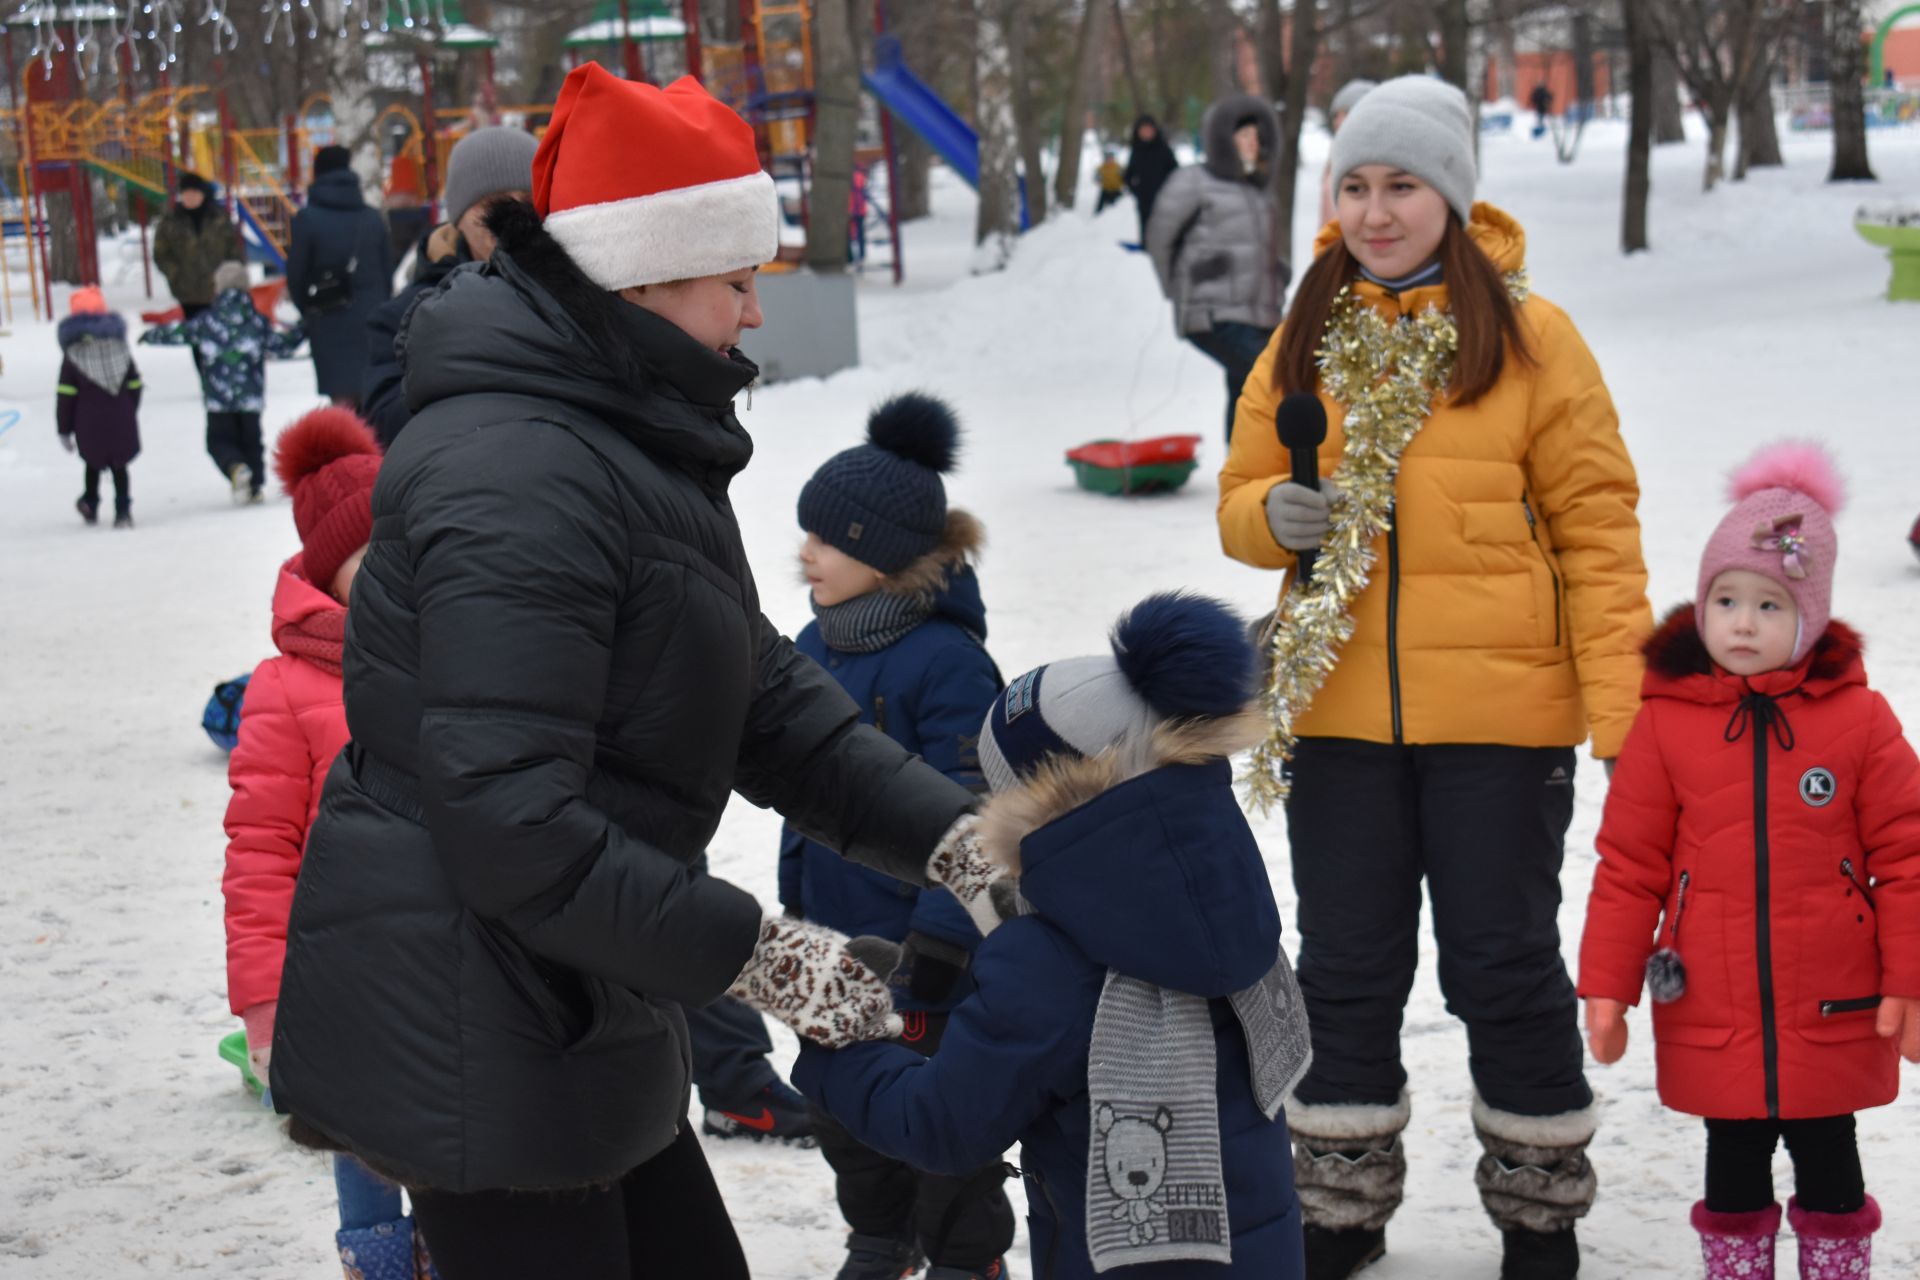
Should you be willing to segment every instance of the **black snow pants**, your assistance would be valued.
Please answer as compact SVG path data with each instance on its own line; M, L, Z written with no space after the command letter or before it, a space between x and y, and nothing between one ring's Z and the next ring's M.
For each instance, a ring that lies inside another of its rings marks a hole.
M1407 1082L1400 1051L1401 1024L1417 966L1422 880L1432 900L1440 985L1449 1011L1467 1024L1472 1081L1487 1105L1522 1116L1557 1115L1589 1106L1574 992L1561 953L1557 918L1565 837L1573 810L1574 750L1477 745L1396 745L1313 737L1297 743L1287 815L1301 939L1298 972L1312 1028L1313 1065L1296 1094L1307 1103L1393 1105Z
M836 1174L836 1194L843 1216L854 1233L877 1238L917 1242L931 1264L984 1272L1014 1241L1015 1217L1003 1186L1002 1163L956 1177L923 1172L861 1145L826 1112L813 1107L812 1119L819 1148ZM937 1049L948 1019L944 1013L907 1013L906 1044L930 1057Z

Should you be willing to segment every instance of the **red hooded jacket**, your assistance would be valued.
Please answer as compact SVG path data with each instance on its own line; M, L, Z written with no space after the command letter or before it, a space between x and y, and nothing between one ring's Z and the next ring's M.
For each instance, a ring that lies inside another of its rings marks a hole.
M249 683L228 774L232 792L224 823L229 839L223 880L230 1008L236 1014L278 998L293 893L309 828L319 808L325 775L348 738L336 637L340 634L346 607L302 576L298 556L282 567L273 601L273 636L282 654L259 663Z
M1611 783L1598 843L1600 855L1581 950L1579 994L1638 1003L1647 960L1656 947L1673 947L1685 965L1685 993L1652 1011L1660 1097L1675 1110L1713 1118L1815 1118L1893 1102L1899 1087L1895 1042L1875 1034L1875 1010L1881 997L1920 998L1920 765L1886 699L1867 687L1860 637L1836 621L1799 666L1742 680L1713 666L1687 606L1671 615L1645 648L1649 662L1639 711Z

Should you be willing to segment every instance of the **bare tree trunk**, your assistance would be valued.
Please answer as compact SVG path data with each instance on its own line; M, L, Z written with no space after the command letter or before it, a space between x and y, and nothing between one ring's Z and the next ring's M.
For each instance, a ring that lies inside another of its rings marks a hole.
M59 283L82 284L79 262L79 244L74 202L70 193L64 190L47 192L44 196L48 249L51 279Z
M1285 97L1288 85L1286 58L1285 18L1282 12L1280 0L1259 0L1257 28L1259 43L1259 62L1262 78L1262 92L1267 99L1276 101Z
M1111 0L1114 29L1116 33L1119 52L1131 102L1130 114L1136 117L1146 112L1148 100L1144 93L1136 71L1131 39L1127 28L1125 12L1121 0Z
M903 222L927 217L930 213L930 179L932 152L930 147L917 133L897 126L895 134L899 155L898 172L901 188L897 198L900 218Z
M1517 33L1512 12L1513 0L1502 0L1496 7L1495 50L1497 93L1501 99L1514 100L1517 95ZM1622 0L1622 4L1630 4L1633 0Z
M1750 168L1783 167L1784 162L1779 143L1771 93L1769 69L1764 60L1756 60L1741 94L1738 109L1739 143L1734 180L1743 180Z
M1001 28L1008 41L1016 140L1021 166L1029 221L1033 226L1043 222L1049 213L1041 129L1033 91L1033 60L1031 56L1031 13L1025 0L991 0L1001 6Z
M1731 105L1724 103L1709 103L1707 107L1707 119L1709 130L1705 171L1703 178L1703 191L1710 192L1725 176L1725 151Z
M1174 91L1165 25L1158 5L1148 3L1149 29L1152 44L1155 87L1162 101L1158 116L1163 134L1176 120L1178 101Z
M329 49L328 84L333 109L336 142L353 151L352 166L371 205L378 208L381 202L382 146L374 131L377 109L369 80L368 57L356 10L344 6L343 0L328 0L327 24L337 31L344 25L345 37L335 36Z
M1281 254L1291 261L1294 229L1294 210L1300 167L1300 139L1311 81L1311 70L1318 53L1319 31L1316 0L1295 0L1291 18L1291 52L1274 185L1277 201L1276 242Z
M1477 101L1481 95L1470 82L1470 63L1471 23L1468 0L1439 0L1436 14L1441 44L1439 68L1441 78L1458 87L1466 94L1470 103Z
M1866 73L1860 36L1863 25L1861 0L1829 0L1825 13L1828 73L1834 145L1828 181L1876 181L1869 162L1863 83Z
M979 137L980 164L974 273L1003 270L1012 254L1019 227L1019 205L1016 127L1014 117L1014 79L1009 42L997 0L985 0L976 7L975 65L979 99L976 126Z
M1086 105L1090 84L1094 77L1099 52L1104 46L1106 17L1109 10L1108 0L1086 0L1078 34L1074 70L1068 88L1060 138L1059 165L1055 188L1056 203L1062 208L1073 209L1080 176L1080 163L1085 130Z
M859 67L850 24L848 0L814 0L812 23L815 83L814 163L808 195L808 221L805 261L814 272L844 272L848 262L851 185L859 106Z
M1670 53L1656 43L1653 53L1653 139L1656 146L1685 142L1679 71L1676 61ZM1649 22L1644 12L1640 18L1643 26Z
M1215 100L1240 91L1237 72L1235 33L1237 22L1230 0L1206 0L1209 58L1212 82L1212 96Z
M1648 210L1651 184L1650 165L1654 123L1659 107L1655 89L1654 55L1645 6L1659 0L1622 0L1622 12L1626 30L1629 64L1630 120L1622 220L1622 252L1628 254L1648 250Z

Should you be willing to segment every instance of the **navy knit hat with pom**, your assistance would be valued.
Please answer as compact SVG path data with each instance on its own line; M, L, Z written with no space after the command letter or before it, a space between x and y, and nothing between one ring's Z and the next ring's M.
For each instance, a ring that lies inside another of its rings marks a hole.
M1160 723L1221 718L1241 712L1257 693L1257 661L1247 626L1230 608L1215 600L1186 592L1151 596L1121 616L1110 636L1112 655L1071 658L1048 664L1015 679L989 710L978 746L983 773L995 792L1011 788L1050 756L1091 757L1116 747L1145 746Z
M876 407L868 421L868 443L842 451L822 465L803 487L797 507L800 526L853 558L885 574L897 573L940 546L946 527L947 505L942 475L954 468L960 431L952 408L935 396L907 392Z

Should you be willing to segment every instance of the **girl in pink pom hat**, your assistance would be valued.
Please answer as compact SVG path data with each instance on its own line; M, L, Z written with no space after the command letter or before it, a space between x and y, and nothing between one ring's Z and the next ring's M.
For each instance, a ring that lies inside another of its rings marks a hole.
M1771 1181L1772 1152L1783 1139L1794 1162L1796 1193L1787 1203L1803 1280L1867 1277L1880 1208L1864 1187L1853 1113L1896 1100L1901 1056L1920 1063L1920 765L1886 699L1867 686L1861 637L1829 615L1843 485L1824 450L1791 443L1764 451L1733 476L1733 507L1707 542L1694 601L1675 610L1648 645L1643 704L1622 751L1607 801L1581 953L1580 985L1595 1059L1612 1064L1627 1049L1626 1007L1651 994L1658 1088L1669 1108L1704 1117L1707 1136L1705 1195L1691 1210L1710 1280L1771 1278L1781 1213Z

